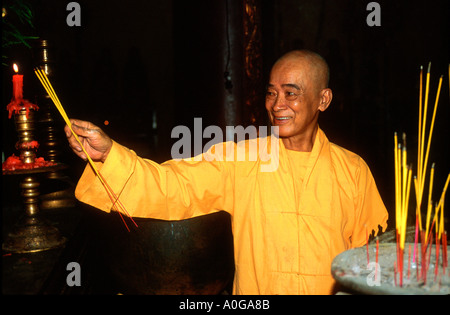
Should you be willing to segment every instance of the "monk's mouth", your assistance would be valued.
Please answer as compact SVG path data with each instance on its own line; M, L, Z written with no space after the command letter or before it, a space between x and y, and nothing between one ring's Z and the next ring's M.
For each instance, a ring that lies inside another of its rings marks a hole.
M278 125L279 125L283 124L288 123L289 120L293 118L288 116L283 116L281 117L274 117L274 123Z

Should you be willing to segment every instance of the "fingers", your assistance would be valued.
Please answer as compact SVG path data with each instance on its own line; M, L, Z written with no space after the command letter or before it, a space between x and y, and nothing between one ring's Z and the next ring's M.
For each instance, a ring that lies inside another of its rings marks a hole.
M92 123L87 121L86 121L75 119L69 119L71 123L72 124L77 126L80 127L88 129L101 129Z
M82 148L73 133L77 135L79 141L83 141L85 137L89 137L89 127L96 127L96 126L88 122L80 120L74 119L70 119L71 125L70 128L67 124L64 128L65 133L69 143L69 147L74 151L74 153L84 160L88 160Z
M72 131L78 136L84 137L86 138L90 138L98 136L101 132L101 129L95 125L89 122L74 119L70 119L71 123L71 126L66 125L64 129L66 134L66 136L69 140L72 136Z
M70 129L68 125L65 125L64 130L65 133L67 138L69 139L72 135L72 131Z
M86 137L88 138L101 132L101 129L95 125L89 122L79 120L71 119L72 128L75 133L80 136Z
M87 159L86 152L90 157L95 161L105 161L108 155L112 145L112 140L98 127L90 122L74 119L70 119L71 126L66 125L64 128L69 145L76 155L85 160ZM85 147L86 153L82 148Z
M68 128L65 128L66 133L68 141L69 146L75 154L84 160L88 159L87 158L83 151L82 147L80 145L73 135L69 128L66 126Z

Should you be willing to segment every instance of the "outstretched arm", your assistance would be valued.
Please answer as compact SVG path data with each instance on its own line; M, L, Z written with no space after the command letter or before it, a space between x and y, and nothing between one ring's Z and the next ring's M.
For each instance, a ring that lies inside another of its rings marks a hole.
M231 164L227 166L227 162L188 159L184 160L170 160L161 164L137 156L135 152L115 142L110 138L98 127L91 123L72 119L72 128L79 138L86 151L97 166L104 179L119 198L129 214L136 217L145 217L169 220L177 220L184 219L221 210L231 212L233 205L233 184L234 170ZM80 201L107 212L113 210L112 201L90 166L88 165L79 180L74 194ZM70 128L66 125L65 130L71 148L80 158L87 159L79 144L71 133Z

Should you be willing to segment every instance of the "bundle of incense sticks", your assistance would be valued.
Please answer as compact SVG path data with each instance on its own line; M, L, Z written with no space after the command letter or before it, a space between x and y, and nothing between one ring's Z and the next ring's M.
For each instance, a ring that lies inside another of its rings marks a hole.
M449 173L441 195L439 202L433 206L432 196L435 168L434 162L430 170L429 188L425 226L425 230L423 229L421 212L421 207L426 177L430 148L443 76L440 77L431 123L429 128L428 137L426 135L427 118L431 62L428 67L424 100L422 103L423 95L423 67L421 67L420 76L419 114L418 135L418 144L417 173L413 180L414 184L416 199L416 226L413 256L413 260L417 266L417 279L425 282L430 260L432 239L433 237L432 230L435 225L436 258L435 271L435 277L437 277L439 265L439 247L442 240L442 265L444 274L447 266L447 248L446 231L444 231L444 200L450 177ZM407 157L406 142L406 137L403 133L403 145L398 143L397 132L394 136L395 174L395 197L397 244L397 262L395 268L399 274L399 283L402 287L403 279L403 256L407 218L409 194L411 179L411 166L406 166ZM421 247L420 256L418 251L419 237L421 242ZM434 209L433 221L431 222L433 209ZM419 256L421 260L419 267ZM418 271L420 266L421 272ZM408 269L408 276L410 272Z
M436 228L435 240L436 244L436 266L435 273L437 276L439 257L439 246L443 236L444 228L444 199L450 177L450 173L448 176L438 203L434 205L432 200L435 168L435 164L433 163L430 170L428 197L426 207L425 230L423 229L421 213L425 182L432 137L442 83L443 76L440 77L433 112L429 129L428 137L426 137L427 116L431 70L431 63L429 63L426 75L425 92L423 104L422 102L423 92L423 67L421 67L420 74L419 111L418 134L417 176L414 179L416 198L416 225L414 258L419 268L418 260L421 256L421 274L417 273L425 283L430 260L429 258L431 251L432 237L432 231L434 224ZM443 248L443 261L442 265L445 273L447 247ZM421 243L421 255L418 252L419 235ZM434 209L434 217L431 223L431 218ZM430 253L426 254L428 249L430 249Z
M394 142L395 148L394 152L395 162L395 208L396 228L397 250L397 267L400 277L399 282L401 287L403 282L402 276L403 272L403 257L406 233L409 199L412 173L412 166L407 165L406 135L403 133L403 145L398 143L397 133L394 134Z
M136 227L138 226L119 199L119 198L108 184L96 166L84 147L77 134L73 131L71 123L46 74L42 69L36 68L34 70L36 75L43 86L56 107L63 118L65 122L70 129L74 137L82 149L87 158L90 165L97 176L101 182L109 196L112 202L112 209L116 210L119 214L128 231L130 230L121 213L122 212L126 214L134 224Z

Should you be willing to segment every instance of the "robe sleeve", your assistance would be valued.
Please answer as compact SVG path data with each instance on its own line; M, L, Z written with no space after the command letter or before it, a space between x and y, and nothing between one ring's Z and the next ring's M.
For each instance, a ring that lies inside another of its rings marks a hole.
M204 157L179 160L170 160L161 164L137 156L135 152L113 141L113 145L107 159L104 163L97 163L100 172L119 199L130 216L170 220L180 220L223 210L231 213L234 195L233 190L233 168L226 162L219 160L205 161ZM75 193L76 198L82 202L107 212L111 211L113 204L106 190L89 165L87 165L77 185Z
M356 175L356 183L355 212L356 210L355 224L352 236L352 247L358 247L366 244L366 229L369 236L374 230L377 235L380 225L384 233L387 227L388 213L379 193L373 176L367 164L360 157L358 171Z

